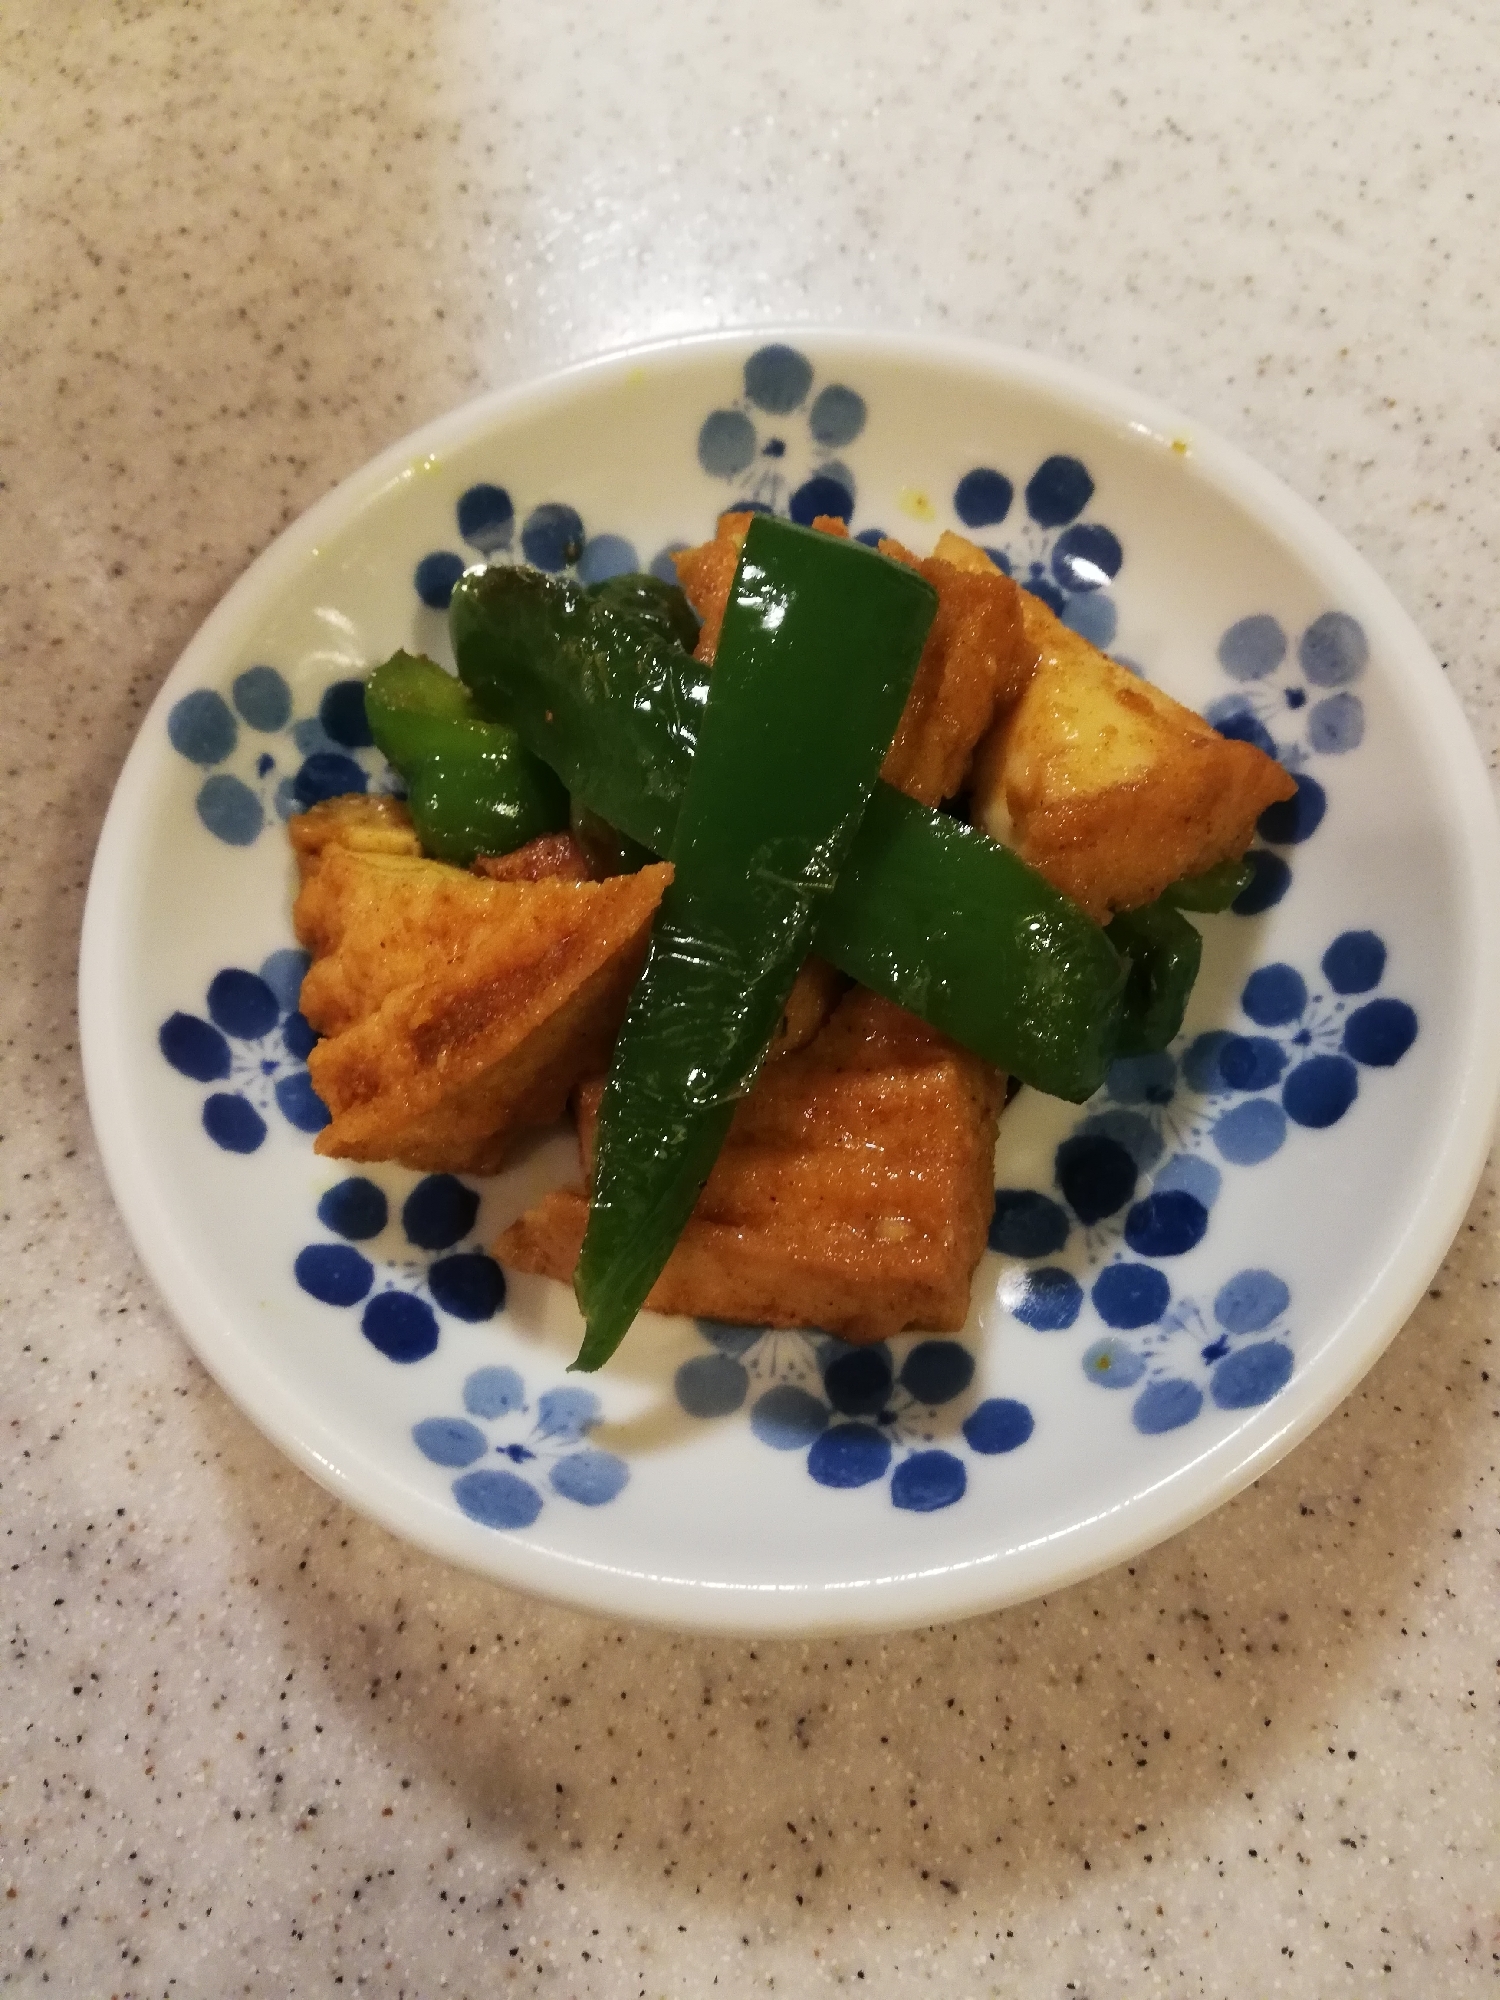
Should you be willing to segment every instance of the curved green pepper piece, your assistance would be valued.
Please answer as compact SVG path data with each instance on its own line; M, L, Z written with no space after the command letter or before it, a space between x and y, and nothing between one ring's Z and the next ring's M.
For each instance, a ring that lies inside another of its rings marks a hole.
M1217 913L1228 909L1254 876L1253 868L1245 859L1224 861L1196 875L1185 877L1166 889L1159 900L1175 909L1205 913Z
M408 777L422 758L451 743L450 723L483 721L468 689L433 660L399 651L372 672L364 686L365 713L375 743L396 771Z
M1179 1031L1201 962L1202 940L1198 931L1165 897L1134 911L1117 913L1108 927L1108 937L1130 961L1125 1008L1115 1049L1119 1056L1136 1056L1164 1049Z
M654 621L665 635L690 653L696 645L701 623L681 588L650 573L634 572L615 576L590 587L589 593L594 600L614 611L634 612Z
M1116 1049L1127 969L1103 931L1016 855L981 834L878 783L857 838L819 922L815 948L844 972L931 1022L1008 1073L1049 1093L1080 1103L1100 1086ZM460 673L483 711L514 723L529 747L557 771L575 798L655 854L669 852L708 692L709 670L669 645L648 622L603 608L576 585L517 567L464 575L454 590L449 619Z
M604 820L658 856L668 854L708 695L710 671L664 635L657 620L610 608L575 583L530 569L504 566L461 576L450 603L450 625L460 676L484 716L515 726L529 749L556 772L571 794Z
M408 780L408 805L423 851L431 857L467 867L478 855L502 855L569 824L568 794L551 771L527 752L515 732L494 724L466 724L457 727L485 735L481 740L458 740L421 760Z
M1119 1046L1127 994L1126 973L1112 938L1010 850L947 814L932 812L883 784L876 789L856 843L818 928L817 951L856 980L920 1016L1023 1082L1079 1103L1099 1087Z
M513 728L481 718L470 691L433 661L400 652L375 670L365 687L365 713L377 746L407 782L409 810L422 847L431 857L467 866L478 854L503 854L568 824L568 794L548 766L529 752Z
M752 1085L857 829L904 706L937 605L937 593L919 574L860 546L758 515L746 536L726 610L711 686L669 853L675 871L655 918L648 955L615 1046L600 1109L589 1215L574 1284L588 1327L575 1367L595 1370L615 1351L669 1257L716 1160L737 1106Z

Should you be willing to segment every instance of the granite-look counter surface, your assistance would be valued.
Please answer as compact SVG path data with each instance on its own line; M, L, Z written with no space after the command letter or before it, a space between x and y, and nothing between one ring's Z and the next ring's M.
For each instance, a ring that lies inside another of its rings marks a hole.
M1493 636L1500 533L1500 365L1491 208L1500 170L1500 44L1482 7L1211 10L1180 3L928 12L890 3L600 10L423 0L402 6L15 5L0 28L5 284L0 296L0 605L5 701L0 1524L7 1578L0 1768L0 1990L104 1995L881 1992L1030 1995L1470 1994L1500 1976L1500 1294L1494 1168L1424 1305L1362 1387L1306 1446L1219 1514L1124 1570L996 1617L887 1639L754 1644L605 1626L453 1573L340 1508L259 1438L196 1365L143 1275L102 1182L81 1093L73 1002L78 927L98 823L143 707L210 606L283 525L380 446L463 398L632 339L725 324L820 323L961 331L1060 355L1151 391L1231 436L1323 509L1402 596L1448 670L1493 766L1500 724Z

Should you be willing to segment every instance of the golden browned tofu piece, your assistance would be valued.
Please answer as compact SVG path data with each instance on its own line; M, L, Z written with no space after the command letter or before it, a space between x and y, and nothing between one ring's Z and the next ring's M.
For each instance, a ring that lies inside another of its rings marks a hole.
M993 1159L1003 1080L986 1064L885 1000L858 989L848 995L809 1046L767 1067L741 1108L692 1218L646 1303L651 1309L753 1324L815 1327L855 1341L875 1341L909 1328L957 1331L967 1318L971 1276L984 1247L993 1204ZM588 1215L582 1188L552 1193L500 1236L493 1253L512 1268L570 1280ZM587 1162L601 1086L580 1093L580 1136Z
M302 988L302 1012L324 1038L308 1056L312 1081L332 1116L315 1143L320 1154L363 1160L391 1159L424 1171L493 1172L520 1131L558 1119L576 1082L605 1063L648 941L651 918L671 872L666 863L598 884L559 878L498 882L390 847L397 821L382 801L365 801L378 815L343 814L337 824L291 825L304 880L293 911L297 936L315 956Z
M938 607L905 708L881 773L886 782L924 804L935 805L961 789L975 746L990 726L997 708L1015 699L1030 672L1036 652L1026 642L1017 588L979 548L956 535L944 534L932 558L921 559L895 541L883 540L880 552L918 570L938 592ZM714 540L675 557L679 581L704 622L695 655L703 661L713 658L740 548L752 516L724 514ZM834 517L818 517L813 527L843 537L846 526Z
M571 833L555 833L539 837L503 856L478 856L472 864L473 872L489 880L506 882L525 881L531 882L552 878L582 882L595 878L587 856Z
M1255 746L1223 738L1202 718L1113 661L1061 623L1040 600L1022 592L1024 626L1038 656L1035 671L1016 703L1000 719L975 756L972 783L975 823L1007 844L1097 919L1153 901L1171 883L1244 853L1262 810L1294 793L1294 780Z
M802 1048L818 1034L850 982L825 961L811 956L800 968L767 1053L767 1062L776 1061Z
M881 541L880 551L915 568L938 592L938 607L909 696L881 773L887 784L932 807L961 790L974 751L998 712L1016 699L1032 671L1034 656L1024 633L1019 590L978 547L949 532L941 537L932 557L922 560L891 539Z
M731 512L720 516L714 539L677 553L673 558L679 584L703 623L695 650L695 658L710 663L714 656L740 550L753 515L748 512Z
M420 845L405 804L380 795L348 794L327 800L288 821L287 830L302 882L315 873L326 850L337 848L375 854L420 856Z

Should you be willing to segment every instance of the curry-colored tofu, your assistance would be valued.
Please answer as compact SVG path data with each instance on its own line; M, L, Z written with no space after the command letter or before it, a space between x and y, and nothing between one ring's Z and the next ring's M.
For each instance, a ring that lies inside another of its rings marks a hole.
M937 609L905 708L881 773L886 782L924 804L935 805L961 789L974 750L998 710L1016 697L1030 672L1035 650L1027 648L1017 588L976 545L947 533L931 558L923 560L895 541L882 541L880 552L919 571L938 591ZM696 657L712 661L739 553L752 516L739 513L721 516L716 539L675 557L681 585L703 620ZM843 521L821 516L812 525L824 533L847 535Z
M500 856L478 856L472 864L473 872L489 880L503 882L533 882L551 878L583 882L595 878L587 855L570 832L539 836L520 848Z
M1024 633L1019 590L982 550L951 533L945 533L930 558L920 559L891 538L880 542L881 552L916 569L938 592L938 607L912 687L881 775L894 788L931 807L961 791L977 745L997 714L1017 698L1031 673L1034 655Z
M327 799L288 821L287 832L303 883L316 871L325 852L335 848L374 854L420 856L420 844L405 804L385 796L353 793Z
M566 879L495 881L396 848L400 811L383 801L360 801L373 811L328 813L314 825L291 822L303 880L293 913L297 936L315 956L302 988L302 1012L323 1038L308 1056L312 1081L332 1117L315 1142L320 1154L363 1160L392 1159L424 1171L493 1172L521 1131L558 1119L576 1082L605 1063L647 944L651 919L671 871L666 863L601 883Z
M807 959L799 970L767 1052L766 1063L775 1062L805 1047L820 1031L849 985L847 978L826 962L814 956Z
M885 1000L857 989L845 997L817 1037L800 1051L767 1066L740 1110L691 1220L646 1302L651 1309L753 1324L815 1327L857 1342L879 1340L906 1329L957 1330L967 1318L971 1275L984 1249L993 1202L993 1158L1003 1081L988 1065ZM494 1254L510 1268L570 1280L587 1218L587 1196L579 1187L550 1194L498 1238ZM587 1166L601 1085L580 1092L580 1138Z
M1199 716L1116 663L1062 624L1041 600L1022 592L1025 632L1038 657L1035 671L1017 700L978 748L972 778L974 818L991 836L1013 847L1051 882L1098 918L1153 901L1172 882L1244 853L1261 811L1294 792L1294 780L1259 748L1222 737Z
M717 648L720 631L742 545L753 515L748 512L730 512L719 517L716 533L712 540L674 554L673 560L679 584L703 623L695 650L696 659L711 663Z

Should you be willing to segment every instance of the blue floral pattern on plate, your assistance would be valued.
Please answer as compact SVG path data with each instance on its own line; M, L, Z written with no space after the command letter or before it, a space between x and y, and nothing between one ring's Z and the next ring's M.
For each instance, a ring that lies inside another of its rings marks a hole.
M962 1500L967 1489L966 1463L952 1447L961 1439L972 1451L989 1457L1014 1450L1031 1438L1035 1419L1025 1402L993 1397L967 1408L976 1370L973 1354L960 1342L938 1338L854 1345L821 1333L697 1321L709 1350L680 1364L673 1385L678 1404L692 1417L723 1418L749 1404L749 1427L758 1440L777 1452L802 1454L809 1477L825 1488L850 1489L887 1481L891 1504L912 1512L936 1512Z
M457 581L473 560L493 564L516 559L516 510L508 488L482 481L466 489L455 505L456 536L473 552L469 557L449 549L430 550L417 561L412 574L413 587L421 603L431 611L446 612ZM586 586L638 570L641 566L635 545L627 537L613 532L589 533L577 508L564 501L542 500L530 508L520 530L518 559L550 574L570 573ZM675 581L668 548L651 563L653 572Z
M1320 959L1321 983L1312 985L1289 963L1272 962L1249 975L1239 1000L1249 1031L1212 1030L1179 1040L1168 1052L1116 1062L1104 1086L1054 1150L1053 1190L1007 1186L996 1190L990 1247L1028 1267L1002 1281L1001 1296L1014 1318L1038 1333L1065 1332L1077 1323L1087 1298L1097 1318L1131 1343L1107 1338L1085 1356L1085 1373L1108 1387L1128 1386L1149 1373L1136 1426L1150 1433L1176 1427L1200 1413L1203 1392L1161 1389L1166 1352L1196 1343L1219 1408L1239 1408L1267 1399L1291 1377L1291 1350L1286 1337L1258 1342L1254 1362L1228 1344L1265 1331L1289 1303L1288 1287L1268 1271L1241 1270L1215 1295L1212 1310L1220 1332L1212 1335L1196 1301L1174 1301L1162 1264L1195 1250L1207 1235L1227 1170L1256 1168L1280 1150L1294 1129L1325 1130L1347 1115L1359 1095L1361 1072L1390 1069L1408 1052L1420 1032L1417 1014L1405 1000L1375 993L1385 973L1387 947L1374 931L1352 929L1337 936ZM1067 1249L1070 1265L1051 1261ZM1086 1295L1083 1278L1097 1268Z
M867 423L867 402L857 390L839 381L817 384L815 367L797 348L773 343L750 354L743 366L743 396L710 412L698 432L697 455L701 468L731 490L722 509L780 513L805 526L822 515L854 527L858 493L855 472L839 453L853 446ZM1016 488L1009 475L989 465L974 466L960 478L951 497L962 527L980 538L997 564L1093 643L1107 648L1116 633L1116 610L1107 593L1123 562L1122 544L1108 526L1080 519L1094 492L1094 479L1078 458L1056 453L1032 470L1022 489L1025 513L1009 538L996 540L994 531L1010 519ZM885 528L864 524L855 537L873 547L886 537Z
M1303 769L1313 755L1342 755L1360 746L1366 725L1363 703L1351 687L1363 674L1369 659L1368 639L1359 621L1344 611L1325 611L1302 631L1293 649L1279 620L1265 612L1240 619L1223 633L1217 649L1219 664L1238 689L1211 704L1206 717L1223 732L1254 743L1295 772Z
M215 689L198 688L177 700L167 714L167 735L176 753L206 773L194 800L198 818L207 831L230 847L252 847L267 824L282 822L326 798L371 788L372 770L358 753L371 751L372 742L365 716L362 679L337 679L322 692L316 714L294 718L291 688L276 667L259 663L234 679L228 700ZM391 782L382 760L370 758L378 783Z
M1290 1380L1295 1357L1284 1319L1291 1299L1288 1285L1272 1271L1251 1267L1235 1273L1215 1294L1207 1314L1196 1297L1173 1300L1164 1274L1118 1263L1107 1268L1095 1285L1095 1306L1108 1325L1121 1328L1093 1341L1081 1360L1089 1381L1112 1390L1135 1389L1131 1410L1133 1426L1144 1435L1162 1434L1192 1421L1205 1406L1205 1393L1220 1410L1245 1410L1270 1400ZM1104 1290L1112 1274L1121 1274L1111 1295Z
M1369 658L1368 639L1360 622L1345 611L1329 610L1303 629L1293 650L1281 622L1267 612L1241 618L1223 632L1217 647L1218 664L1237 687L1209 704L1204 715L1224 736L1252 743L1282 763L1298 782L1295 797L1267 808L1257 825L1262 845L1249 854L1255 875L1234 905L1237 913L1256 916L1282 899L1291 881L1291 864L1282 850L1301 845L1315 834L1328 812L1328 791L1310 769L1314 756L1343 756L1363 742L1365 722L1364 704L1350 686L1362 676Z
M178 1010L163 1022L157 1035L160 1052L177 1073L198 1084L220 1084L203 1102L202 1127L217 1146L229 1153L248 1154L257 1151L268 1135L268 1115L273 1106L294 1129L312 1135L328 1123L328 1112L311 1086L306 1059L317 1038L297 1008L301 982L308 963L307 954L290 948L273 952L254 973L239 967L224 967L210 980L206 994L206 1016Z
M350 1176L322 1194L316 1217L335 1240L306 1244L295 1256L293 1272L300 1289L326 1306L346 1309L361 1306L360 1329L369 1344L388 1359L404 1366L424 1359L439 1346L440 1313L468 1323L489 1322L505 1303L505 1280L498 1264L481 1248L464 1240L472 1236L479 1211L479 1194L452 1174L431 1174L417 1181L400 1206L400 1243L392 1242L390 1204L384 1188L364 1176ZM388 1246L385 1256L373 1254L376 1241L385 1236Z
M568 1384L542 1391L531 1404L521 1374L510 1366L485 1366L468 1374L462 1388L465 1415L427 1418L413 1426L412 1439L428 1461L460 1472L451 1484L454 1499L465 1514L488 1528L516 1530L532 1526L544 1506L543 1488L579 1506L595 1508L615 1500L629 1481L629 1467L622 1457L589 1444L589 1435L601 1421L600 1399L590 1389ZM497 1456L506 1462L498 1467L485 1461Z

